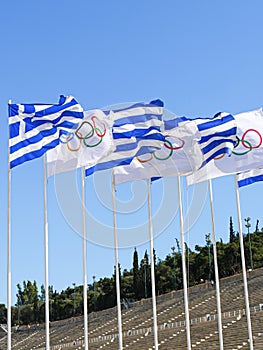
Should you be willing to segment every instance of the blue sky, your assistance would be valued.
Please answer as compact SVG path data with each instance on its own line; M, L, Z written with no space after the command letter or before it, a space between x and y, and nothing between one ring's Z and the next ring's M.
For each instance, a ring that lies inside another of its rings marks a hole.
M3 282L0 286L0 302L6 303L7 161L8 126L7 103L10 98L15 103L57 103L60 94L73 94L86 110L132 101L147 101L157 98L164 100L167 109L180 116L195 117L211 117L219 111L227 111L233 114L261 107L263 99L262 92L263 73L262 64L262 16L263 4L261 0L249 2L243 0L221 1L180 1L176 0L156 1L101 1L91 2L83 0L57 2L49 0L42 3L31 0L21 2L17 0L2 3L0 12L1 54L0 77L1 84L0 103L0 155L1 159L0 176L1 181L0 226L0 272ZM16 284L26 280L36 280L39 285L44 282L43 215L43 164L40 158L12 170L12 302L15 302ZM59 291L74 283L82 284L81 238L78 233L81 216L78 206L79 172L48 180L48 197L50 273L50 283ZM113 232L112 227L110 173L106 172L87 179L87 234L89 239L87 249L88 282L94 274L97 278L112 275L115 255L111 246ZM133 250L136 245L141 259L148 246L146 183L119 185L116 192L117 200L119 237L122 247L118 255L122 268L131 268ZM155 238L154 244L158 257L163 259L179 236L179 221L177 213L177 197L176 180L171 178L151 185ZM204 244L204 235L211 231L209 206L206 196L206 186L189 190L183 182L184 215L188 213L194 224L186 235L186 240L192 249L197 244ZM229 217L233 215L234 229L238 230L237 224L233 176L213 180L216 233L218 239L228 240L229 226ZM261 184L257 184L241 190L242 215L251 217L252 229L258 218L263 225L260 203Z

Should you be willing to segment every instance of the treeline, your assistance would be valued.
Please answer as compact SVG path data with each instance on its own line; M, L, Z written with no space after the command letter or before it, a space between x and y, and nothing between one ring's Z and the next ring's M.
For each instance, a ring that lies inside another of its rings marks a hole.
M118 268L121 285L121 298L126 305L130 302L144 298L151 297L151 275L149 257L147 250L140 261L136 247L133 254L133 265L130 270ZM17 303L12 309L12 324L42 323L45 319L45 289L43 285L38 289L37 282L25 281L17 286ZM156 294L159 295L183 288L181 250L178 240L176 247L171 247L171 251L164 260L157 259L154 251ZM194 252L185 245L189 287L207 281L214 280L213 249L210 234L205 236L206 245L202 246L196 245ZM49 289L50 309L50 321L59 320L83 314L83 285L73 285L58 293L51 285ZM234 231L233 227L232 218L230 220L229 243L217 242L217 253L220 278L236 274L242 272L240 251L239 234ZM114 268L112 277L104 277L97 281L93 278L93 283L88 285L88 311L92 312L116 306L116 269ZM263 231L258 231L258 222L254 233L248 233L244 235L244 244L247 269L263 267ZM0 308L0 323L6 323L6 307L2 304Z

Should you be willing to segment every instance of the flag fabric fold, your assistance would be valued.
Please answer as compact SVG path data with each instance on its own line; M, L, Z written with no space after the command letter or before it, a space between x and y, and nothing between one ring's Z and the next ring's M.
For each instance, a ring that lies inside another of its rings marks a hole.
M237 133L235 139L234 149L229 157L222 154L221 156L215 157L207 164L193 174L186 177L188 185L215 178L259 168L263 168L263 146L262 142L263 128L263 113L261 108L259 109L241 113L234 116L237 127Z
M243 187L257 182L263 181L263 168L259 169L255 169L241 173L237 174L237 179L238 185L239 187Z
M56 174L73 170L81 167L92 166L98 163L102 159L115 150L112 133L113 120L111 112L107 117L102 110L90 110L83 113L84 117L75 129L70 133L60 135L60 142L57 147L47 152L47 172L49 177Z
M27 161L40 157L48 150L56 147L59 143L59 139L62 133L66 133L75 128L83 117L83 109L75 99L73 96L61 96L58 104L49 105L43 104L9 104L9 140L10 162L10 169Z
M112 113L113 117L113 125L112 129L113 141L115 148L114 152L105 157L102 161L95 165L90 167L86 167L86 177L92 174L96 171L110 169L116 166L127 164L131 162L134 157L147 153L153 152L157 149L161 148L164 140L164 137L161 131L163 127L162 114L163 116L163 102L159 100L149 102L149 104L143 103L134 103L121 108L104 110L105 115Z

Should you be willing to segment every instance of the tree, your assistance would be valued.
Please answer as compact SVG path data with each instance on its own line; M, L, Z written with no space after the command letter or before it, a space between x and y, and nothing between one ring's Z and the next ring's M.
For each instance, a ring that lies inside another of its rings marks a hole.
M233 226L232 215L230 218L230 230L229 241L230 243L234 242L236 238L234 228L233 230Z
M138 254L136 248L134 249L133 260L133 284L135 299L138 300L139 300L140 294L140 287L139 289L140 281L139 271L138 258Z
M255 232L259 232L259 221L257 218L256 225Z

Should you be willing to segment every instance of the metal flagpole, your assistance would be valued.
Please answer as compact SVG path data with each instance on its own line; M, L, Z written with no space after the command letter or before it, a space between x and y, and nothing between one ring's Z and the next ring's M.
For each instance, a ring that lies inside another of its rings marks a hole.
M238 185L237 176L235 173L235 183L236 195L236 199L238 218L239 231L240 247L241 254L242 270L243 275L244 291L245 297L246 311L247 321L248 331L250 346L250 350L254 350L253 343L253 339L251 321L249 302L248 288L247 281L246 270L246 266L244 248L243 238L242 227L241 212L240 205L239 190Z
M210 203L210 207L212 223L212 238L214 261L215 278L216 294L217 304L218 324L219 340L220 350L224 350L223 341L222 320L221 309L220 291L219 280L218 264L217 259L216 236L215 234L214 213L213 201L212 188L212 183L211 179L208 179L209 183Z
M114 235L114 245L115 259L116 287L117 302L118 318L118 325L119 345L119 350L123 350L122 327L122 318L121 311L120 290L120 282L119 273L118 252L118 244L117 240L116 221L116 209L115 188L114 173L112 169L112 195L113 215Z
M7 220L7 323L8 333L7 346L8 344L7 350L11 350L11 178L10 159L9 134L9 130L8 133L8 199ZM9 100L8 103L8 113L10 117L9 107L10 109L11 100Z
M184 232L183 221L182 202L181 195L181 191L180 176L177 177L178 187L178 195L179 205L180 225L181 242L182 250L182 260L183 280L184 296L185 314L186 324L187 344L187 350L191 350L191 343L190 328L189 309L188 305L187 280L186 269L185 248Z
M50 349L49 328L49 285L48 276L49 272L48 267L48 228L47 207L47 181L46 160L46 155L45 153L43 159L44 191L44 244L45 266L45 315L46 337L46 350Z
M82 244L83 266L83 285L84 307L84 338L85 350L88 350L88 311L87 290L87 276L86 255L86 226L85 205L85 169L83 166L82 171Z
M151 196L150 189L151 181L149 178L147 182L148 192L148 213L149 229L150 249L151 270L151 275L152 295L152 302L153 312L154 332L154 340L155 350L158 350L158 332L157 317L156 302L156 298L155 277L154 259L153 244L153 230L152 225L151 204Z

